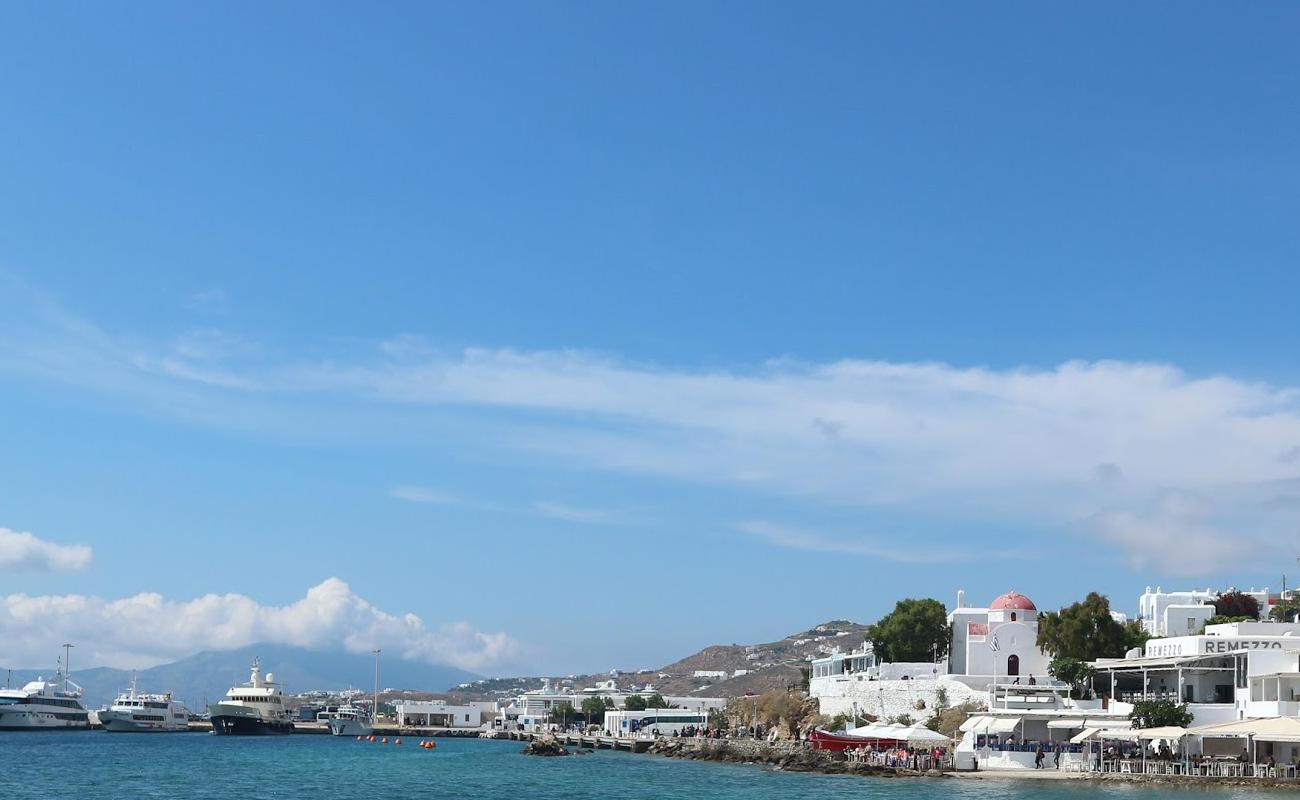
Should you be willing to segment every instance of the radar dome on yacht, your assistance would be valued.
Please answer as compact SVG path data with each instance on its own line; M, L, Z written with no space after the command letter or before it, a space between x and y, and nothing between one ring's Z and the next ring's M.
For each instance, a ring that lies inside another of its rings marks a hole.
M268 672L265 679L267 683L274 683L274 672Z

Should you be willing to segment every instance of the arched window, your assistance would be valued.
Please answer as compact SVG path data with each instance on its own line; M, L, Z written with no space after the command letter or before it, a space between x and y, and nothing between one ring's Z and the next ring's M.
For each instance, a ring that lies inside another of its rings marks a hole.
M1019 659L1018 655L1013 654L1007 657L1007 667L1006 674L1009 676L1019 676Z
M1017 612L1012 611L1010 617L1011 621L1014 622L1017 620Z

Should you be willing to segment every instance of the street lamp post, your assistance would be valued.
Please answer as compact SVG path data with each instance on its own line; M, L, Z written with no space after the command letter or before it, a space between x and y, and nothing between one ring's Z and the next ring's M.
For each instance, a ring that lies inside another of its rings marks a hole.
M380 668L379 663L380 649L376 649L371 652L375 657L375 673L374 696L374 703L372 711L372 729L377 723L378 716L379 694Z

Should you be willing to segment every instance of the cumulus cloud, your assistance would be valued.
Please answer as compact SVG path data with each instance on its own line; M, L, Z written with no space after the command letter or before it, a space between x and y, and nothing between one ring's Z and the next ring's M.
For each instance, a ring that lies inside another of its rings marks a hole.
M84 662L125 668L150 666L207 649L232 649L263 641L319 649L336 648L359 654L379 647L407 659L454 666L473 671L487 670L515 656L519 645L508 634L480 632L464 621L432 626L413 613L395 614L383 611L352 591L345 581L332 577L309 589L303 598L284 606L267 606L243 594L211 594L189 600L171 600L152 592L114 600L82 595L10 595L0 598L0 640L11 663L42 663L64 641L76 641Z
M92 559L92 548L82 545L63 545L43 540L28 532L21 532L0 527L0 572L11 571L23 571L40 572L85 570L90 564Z

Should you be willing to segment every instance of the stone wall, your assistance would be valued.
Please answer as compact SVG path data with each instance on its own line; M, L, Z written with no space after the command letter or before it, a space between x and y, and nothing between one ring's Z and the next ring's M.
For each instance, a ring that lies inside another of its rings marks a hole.
M843 680L817 679L812 682L812 694L819 700L821 713L827 716L854 713L855 703L857 713L873 715L883 720L905 714L919 722L931 716L938 703L938 691L942 688L946 693L948 706L956 706L967 701L987 703L987 692L973 688L947 675L941 675L931 679L895 680ZM918 702L925 703L925 709L916 709Z

